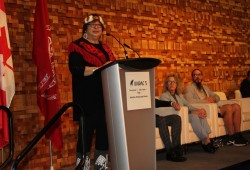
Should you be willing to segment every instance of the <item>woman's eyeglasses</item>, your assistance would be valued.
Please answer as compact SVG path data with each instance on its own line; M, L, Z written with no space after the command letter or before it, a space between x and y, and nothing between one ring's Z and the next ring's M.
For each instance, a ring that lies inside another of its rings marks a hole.
M174 84L176 84L176 81L167 81L168 86L169 85Z
M103 26L100 24L90 24L88 25L92 28L101 28Z

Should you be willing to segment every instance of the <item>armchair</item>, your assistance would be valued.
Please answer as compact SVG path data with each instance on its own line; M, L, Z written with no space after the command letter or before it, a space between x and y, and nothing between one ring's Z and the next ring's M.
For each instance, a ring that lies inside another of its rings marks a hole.
M176 111L174 108L170 107L161 107L155 108L155 114L164 115L176 114L180 115L182 122L181 142L181 144L183 144L187 143L186 135L186 131L188 123L188 108L183 106L182 106L180 111ZM159 132L159 130L156 126L155 130L156 138L156 150L159 150L164 148L165 147L162 141Z

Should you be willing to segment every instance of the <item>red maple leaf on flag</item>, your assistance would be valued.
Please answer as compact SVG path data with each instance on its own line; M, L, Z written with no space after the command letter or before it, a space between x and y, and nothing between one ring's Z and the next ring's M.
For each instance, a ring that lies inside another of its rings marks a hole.
M5 29L3 26L1 29L0 40L1 44L0 49L0 54L4 55L3 56L3 62L2 60L3 65L8 67L9 69L13 70L13 67L7 63L8 59L11 58L12 55L11 52L10 48L8 47Z

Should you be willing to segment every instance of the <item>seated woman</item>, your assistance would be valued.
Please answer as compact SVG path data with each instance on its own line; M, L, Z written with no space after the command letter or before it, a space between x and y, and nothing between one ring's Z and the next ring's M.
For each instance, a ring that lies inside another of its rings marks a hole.
M180 110L180 106L187 106L189 111L189 121L195 133L201 141L202 145L203 148L205 152L213 153L218 149L216 148L215 148L211 142L209 137L209 133L211 133L211 130L208 124L206 117L206 113L205 109L198 109L189 104L181 93L180 86L180 82L177 76L173 74L169 74L171 75L168 75L165 82L164 87L165 92L160 96L160 100L168 101L172 101L172 107L176 110Z

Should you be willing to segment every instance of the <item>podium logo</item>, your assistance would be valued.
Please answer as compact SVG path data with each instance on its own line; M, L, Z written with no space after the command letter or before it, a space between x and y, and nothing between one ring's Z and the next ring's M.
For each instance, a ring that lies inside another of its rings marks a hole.
M130 86L146 86L147 85L147 81L141 81L131 80L130 82Z

